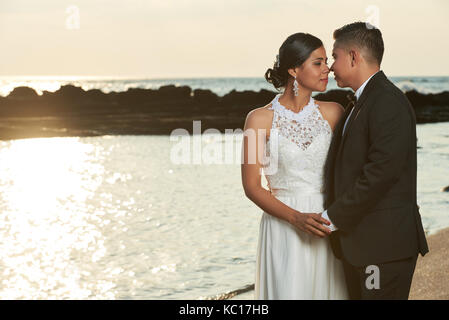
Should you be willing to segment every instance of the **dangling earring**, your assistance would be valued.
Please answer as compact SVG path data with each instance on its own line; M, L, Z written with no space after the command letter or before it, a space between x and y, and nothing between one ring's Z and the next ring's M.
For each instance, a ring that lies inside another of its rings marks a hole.
M299 92L298 83L296 79L296 75L295 77L295 81L294 79L293 87L294 95L297 96L298 96L298 90Z

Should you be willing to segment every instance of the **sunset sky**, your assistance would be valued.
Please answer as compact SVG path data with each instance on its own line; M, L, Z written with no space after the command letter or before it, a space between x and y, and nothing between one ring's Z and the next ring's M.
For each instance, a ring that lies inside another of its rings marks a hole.
M449 75L449 22L449 0L408 1L402 0L368 1L354 0L339 1L323 0L286 0L282 1L256 0L72 0L2 0L0 4L0 76L102 76L164 78L183 77L262 77L267 68L271 67L280 46L288 35L298 32L308 32L323 40L331 63L332 34L333 30L347 23L360 20L378 23L383 34L386 49L382 69L390 76L416 76Z

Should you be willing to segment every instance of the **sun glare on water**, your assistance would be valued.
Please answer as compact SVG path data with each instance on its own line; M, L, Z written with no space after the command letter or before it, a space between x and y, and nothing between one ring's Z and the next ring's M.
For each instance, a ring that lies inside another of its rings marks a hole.
M104 237L98 227L101 223L104 212L95 209L89 203L89 199L101 183L104 167L95 160L99 155L93 145L80 142L78 138L42 138L7 141L0 144L0 163L3 171L0 177L0 233L2 241L0 243L0 299L37 299L62 298L79 299L92 297L97 298L114 298L113 283L106 277L95 277L96 281L78 281L99 272L93 268L89 269L105 255Z

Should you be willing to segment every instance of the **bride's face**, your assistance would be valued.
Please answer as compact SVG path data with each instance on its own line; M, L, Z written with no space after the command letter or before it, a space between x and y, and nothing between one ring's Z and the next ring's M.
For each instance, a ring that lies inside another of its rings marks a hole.
M312 91L317 91L321 92L325 91L327 86L328 80L328 75L330 71L329 67L327 65L327 61L328 59L324 47L320 47L312 52L308 59L298 68L296 68L297 72L297 78L300 85L301 86L311 90Z

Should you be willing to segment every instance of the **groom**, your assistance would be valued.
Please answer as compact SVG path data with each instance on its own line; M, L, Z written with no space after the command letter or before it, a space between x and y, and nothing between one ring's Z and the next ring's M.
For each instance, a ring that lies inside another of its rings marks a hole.
M381 31L364 22L355 22L334 31L333 63L332 67L338 87L351 87L355 92L356 103L347 108L334 133L325 167L325 209L322 216L332 223L330 239L334 254L342 260L346 281L351 299L408 299L409 292L418 254L424 255L429 252L417 204L416 191L417 158L416 145L416 123L414 111L406 97L380 70L384 47Z

